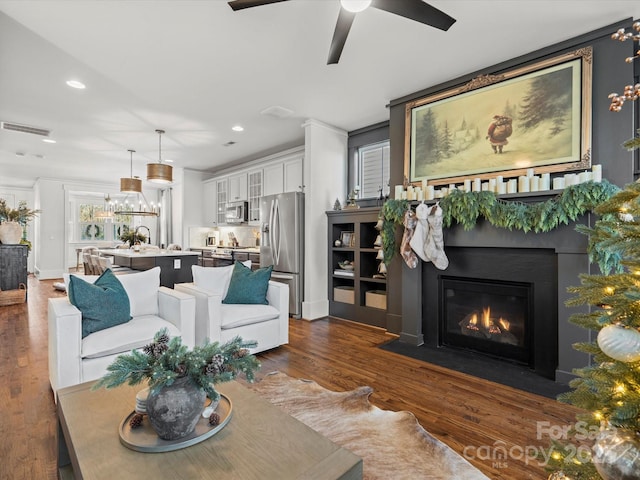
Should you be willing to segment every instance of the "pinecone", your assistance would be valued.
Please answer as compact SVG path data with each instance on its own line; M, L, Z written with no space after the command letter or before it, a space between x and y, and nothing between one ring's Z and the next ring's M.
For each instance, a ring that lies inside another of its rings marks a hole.
M163 344L165 345L169 343L170 338L167 334L163 334L161 335L160 335L157 341L158 344Z
M247 349L241 349L233 353L233 357L236 358L242 358L246 356L249 352L249 350Z
M215 426L219 425L220 421L220 415L215 412L211 414L209 418L209 425L211 426Z
M130 420L129 424L132 429L139 428L142 424L143 419L143 415L141 414L135 414Z

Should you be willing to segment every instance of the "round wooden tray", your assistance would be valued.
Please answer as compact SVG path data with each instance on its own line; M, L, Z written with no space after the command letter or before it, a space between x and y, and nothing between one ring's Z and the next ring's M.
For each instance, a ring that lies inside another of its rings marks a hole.
M189 435L176 440L164 440L159 438L146 416L146 414L141 426L132 429L129 424L130 420L137 413L134 411L127 415L123 420L119 428L120 441L125 446L136 451L148 453L166 452L185 448L201 442L214 435L225 427L230 420L232 415L232 404L229 398L220 393L220 401L215 411L220 417L220 423L214 427L209 425L209 419L201 416L193 432Z

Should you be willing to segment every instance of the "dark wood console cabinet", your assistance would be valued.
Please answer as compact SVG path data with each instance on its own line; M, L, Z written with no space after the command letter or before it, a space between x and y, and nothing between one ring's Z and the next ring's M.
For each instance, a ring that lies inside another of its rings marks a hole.
M19 288L21 284L27 285L27 265L28 247L25 245L4 245L0 244L0 290L14 290Z

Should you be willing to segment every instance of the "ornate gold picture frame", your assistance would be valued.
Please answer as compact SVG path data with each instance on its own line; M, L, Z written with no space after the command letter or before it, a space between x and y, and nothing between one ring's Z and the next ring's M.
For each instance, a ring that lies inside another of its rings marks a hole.
M405 176L412 184L426 180L433 185L457 183L468 177L489 178L498 175L513 177L525 174L528 168L535 168L536 173L570 171L590 168L592 48L588 47L495 75L482 75L463 85L406 103L405 157Z

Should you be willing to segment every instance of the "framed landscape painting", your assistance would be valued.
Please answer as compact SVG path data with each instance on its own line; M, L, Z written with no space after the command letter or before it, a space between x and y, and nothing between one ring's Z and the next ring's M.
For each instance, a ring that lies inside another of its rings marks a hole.
M592 49L585 48L542 61L529 64L498 75L483 75L462 86L436 93L406 104L405 156L405 175L412 184L427 180L429 184L458 183L469 177L486 178L502 175L506 178L524 174L531 167L538 173L578 170L590 168L591 90Z

